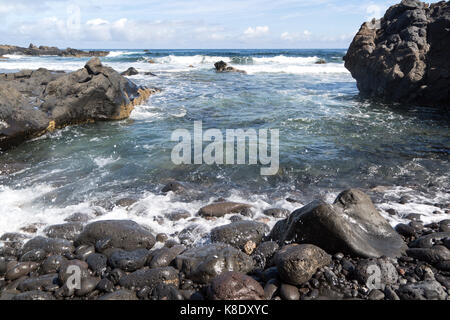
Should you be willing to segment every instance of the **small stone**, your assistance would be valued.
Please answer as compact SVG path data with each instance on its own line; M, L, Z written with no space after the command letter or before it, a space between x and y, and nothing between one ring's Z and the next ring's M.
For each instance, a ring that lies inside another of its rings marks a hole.
M283 300L287 300L296 301L300 299L300 294L298 289L297 288L297 287L287 284L283 283L281 286L280 291L280 296Z
M382 291L378 290L372 290L369 295L368 298L370 300L383 300L385 298L385 294Z

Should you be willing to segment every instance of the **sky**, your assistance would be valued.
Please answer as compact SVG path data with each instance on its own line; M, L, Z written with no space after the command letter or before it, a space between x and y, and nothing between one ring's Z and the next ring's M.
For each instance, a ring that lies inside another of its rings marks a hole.
M388 7L399 2L391 0L368 1L364 0L219 0L212 1L202 0L69 0L38 1L34 0L0 0L0 44L9 44L26 46L30 44L87 49L234 49L346 48L363 22L382 16Z

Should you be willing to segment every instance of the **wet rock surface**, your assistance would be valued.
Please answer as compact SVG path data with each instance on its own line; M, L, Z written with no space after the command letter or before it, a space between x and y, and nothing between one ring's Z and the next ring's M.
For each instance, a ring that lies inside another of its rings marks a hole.
M379 300L448 300L450 283L448 232L443 229L449 221L424 225L413 221L408 224L415 232L405 233L401 228L397 228L406 250L396 257L367 257L354 250L336 251L349 247L341 244L337 247L321 246L316 243L291 243L292 239L285 230L293 230L295 235L300 235L300 231L309 236L307 230L297 228L298 211L294 213L272 230L272 234L287 235L284 240L272 241L263 235L267 227L243 217L238 221L212 230L210 236L230 243L217 242L208 244L179 245L184 233L159 238L164 241L157 249L152 248L155 242L153 234L148 228L132 221L120 220L99 221L87 225L80 231L69 230L70 237L63 239L38 236L30 240L26 234L8 233L0 237L3 246L0 251L0 299L5 300L138 300L224 300L337 300L346 299ZM364 227L368 220L381 230L387 230L390 238L394 229L386 229L377 212L373 211L371 203L360 193L351 190L341 194L334 205L322 204L333 219L335 214L345 215L354 221L360 221ZM66 225L48 227L45 233L55 229L59 237L67 233ZM363 238L359 230L356 239L367 241L372 247L376 247L369 236ZM337 232L337 226L320 232L329 236L325 231ZM253 243L252 250L247 250L249 242ZM345 232L349 232L345 224L341 224ZM74 279L75 274L79 275L79 283ZM288 225L296 226L292 229L286 229ZM367 227L366 232L374 232Z
M379 213L368 196L358 189L352 189L344 192L339 195L332 206L322 201L316 201L292 213L288 219L280 221L272 231L271 238L280 242L290 241L314 244L332 254L339 252L347 253L354 256L367 258L384 256L397 257L403 254L406 249L406 244L402 238Z

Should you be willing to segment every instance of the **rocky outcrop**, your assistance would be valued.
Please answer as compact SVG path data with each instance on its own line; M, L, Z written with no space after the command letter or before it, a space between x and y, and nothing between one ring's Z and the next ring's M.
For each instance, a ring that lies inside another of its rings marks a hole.
M64 49L60 49L56 47L40 46L38 47L32 44L27 48L17 46L5 45L0 45L0 56L8 54L16 54L32 56L50 56L73 57L103 57L108 55L110 51L84 51L71 48Z
M378 258L383 256L392 257L399 257L406 251L406 245L401 237L380 214L376 209L369 196L357 189L351 189L340 194L333 205L328 204L322 201L316 201L292 213L288 219L280 221L273 229L271 235L272 239L277 240L283 243L294 241L298 243L314 244L332 254L342 252L354 256L366 258Z
M346 67L357 81L358 87L362 96L376 98L386 101L406 103L415 103L448 108L450 104L450 64L448 53L450 49L450 3L443 1L429 5L416 0L403 0L400 4L390 7L382 19L364 23L352 42L348 51L344 58Z
M246 71L240 70L230 66L228 66L228 64L223 61L219 61L214 64L215 68L216 68L216 72L221 72L219 73L228 72L233 72L246 74Z
M84 68L68 74L52 72L46 69L30 70L25 70L12 74L0 74L0 150L4 150L19 144L24 141L69 125L111 120L120 120L128 118L135 106L147 100L150 95L158 92L158 90L138 86L119 74L111 68L103 66L98 58L92 58Z

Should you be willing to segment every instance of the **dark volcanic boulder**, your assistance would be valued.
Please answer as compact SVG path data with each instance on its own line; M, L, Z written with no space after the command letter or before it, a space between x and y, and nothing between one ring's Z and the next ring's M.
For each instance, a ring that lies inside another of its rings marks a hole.
M220 61L215 63L216 72L221 72L219 73L228 72L234 72L246 74L246 71L240 70L233 67L229 66L224 61Z
M44 233L50 238L55 238L64 239L68 240L73 241L80 232L82 231L83 227L82 223L75 222L72 222L68 223L57 225L50 226L44 229Z
M226 272L213 280L208 288L208 298L212 300L253 300L251 301L260 300L265 300L264 290L258 282L252 278L244 274L236 272Z
M251 214L251 206L246 204L231 202L217 202L204 207L199 210L199 215L203 217L222 217L227 214L237 213L247 216Z
M278 271L282 280L287 283L294 285L300 285L310 280L317 270L331 263L331 256L321 249L313 245L304 244L300 245L294 244L283 247L279 252L277 252L274 258Z
M118 268L123 270L127 272L132 272L137 270L143 267L147 261L148 254L148 250L144 249L138 249L134 251L130 251L118 250L113 252L109 259L110 265L114 268Z
M211 238L212 242L220 242L228 244L232 246L241 250L246 250L248 254L252 254L253 250L248 250L249 241L253 243L250 245L254 248L259 245L263 238L265 233L266 227L264 224L252 221L240 221L216 228L211 231Z
M247 273L251 271L254 267L254 262L249 256L238 250L228 245L220 243L216 243L202 247L197 247L186 251L175 259L175 263L178 269L184 273L188 279L190 279L200 283L208 283L214 278L228 271L233 271Z
M429 5L416 0L403 0L400 4L390 7L382 19L364 23L354 39L344 59L346 67L357 81L358 88L363 96L379 98L387 101L420 103L426 105L450 107L450 61L447 56L450 49L450 3L443 1Z
M103 243L102 248L120 248L129 251L135 250L140 248L151 249L154 245L156 241L152 233L135 222L128 220L107 220L92 223L86 226L82 233L78 237L75 242L76 246L85 244L98 246L98 241Z
M68 125L110 120L120 120L128 118L135 106L142 103L157 90L138 86L119 74L111 68L103 66L98 58L92 58L83 69L68 74L54 73L42 68L34 71L26 70L13 74L0 74L0 149L6 149L27 140Z
M120 286L124 287L128 289L141 288L148 287L153 288L160 284L172 285L176 287L180 286L179 285L179 276L177 270L171 267L167 267L163 268L147 269L142 269L122 277L119 282Z
M378 212L374 206L369 196L359 190L351 189L340 194L332 206L322 201L316 201L292 213L288 219L280 221L272 231L271 237L275 240L282 242L294 241L298 243L307 243L316 245L332 254L340 252L364 258L378 258L382 256L397 257L406 251L406 245L401 237Z
M139 73L135 68L131 67L129 68L125 71L121 73L121 75L126 76L131 76L138 75Z
M24 254L33 250L43 250L49 254L61 254L69 252L73 252L75 249L70 241L63 239L44 238L39 236L34 238L30 240L23 246L22 251Z

